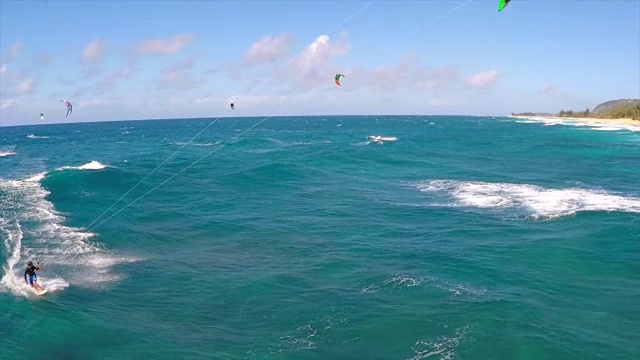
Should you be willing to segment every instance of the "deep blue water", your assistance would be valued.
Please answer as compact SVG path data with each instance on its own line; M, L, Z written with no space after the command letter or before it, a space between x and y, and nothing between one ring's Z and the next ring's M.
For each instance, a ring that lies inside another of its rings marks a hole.
M189 143L212 119L111 122L0 128L0 223L2 278L0 285L0 352L3 358L163 358L438 359L640 359L640 128L610 128L523 121L507 118L460 117L354 116L272 118L247 132L261 118L221 119ZM21 278L29 259L45 264L37 276L49 293L37 298ZM392 137L389 141L373 142L368 136Z

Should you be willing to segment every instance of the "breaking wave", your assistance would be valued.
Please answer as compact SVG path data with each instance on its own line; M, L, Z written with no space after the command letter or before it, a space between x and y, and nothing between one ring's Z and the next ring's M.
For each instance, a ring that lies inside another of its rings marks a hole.
M640 198L628 197L602 190L577 188L555 189L526 184L498 183L476 181L434 180L418 184L417 188L424 192L446 195L447 202L433 205L472 207L486 209L509 209L518 211L523 215L535 218L553 218L570 215L583 211L611 211L640 213Z

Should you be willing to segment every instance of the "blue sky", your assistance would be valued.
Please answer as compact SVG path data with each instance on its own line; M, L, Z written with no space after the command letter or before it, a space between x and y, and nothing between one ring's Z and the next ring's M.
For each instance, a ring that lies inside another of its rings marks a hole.
M570 108L581 110L612 98L640 98L640 0L545 1L514 0L499 14L496 0L388 1L227 1L0 1L0 125L165 118L337 114L444 114L507 115L514 111L557 111ZM61 99L70 99L75 109L67 119ZM337 71L346 75L339 88L332 81ZM229 101L236 103L236 111L229 110ZM44 121L39 120L39 112L47 114Z

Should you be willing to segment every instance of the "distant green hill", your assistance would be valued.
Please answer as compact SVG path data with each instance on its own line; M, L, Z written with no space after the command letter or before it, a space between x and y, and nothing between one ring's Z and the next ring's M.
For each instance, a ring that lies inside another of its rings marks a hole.
M640 99L619 99L604 102L598 105L591 111L587 108L585 111L561 110L558 114L554 114L551 116L568 117L587 117L611 119L628 118L636 120L640 120ZM547 116L551 114L548 114L528 112L526 113L512 113L512 115L533 116Z
M618 100L613 100L602 103L598 105L592 110L592 114L599 115L605 115L605 116L610 114L628 110L640 110L640 99L620 99Z

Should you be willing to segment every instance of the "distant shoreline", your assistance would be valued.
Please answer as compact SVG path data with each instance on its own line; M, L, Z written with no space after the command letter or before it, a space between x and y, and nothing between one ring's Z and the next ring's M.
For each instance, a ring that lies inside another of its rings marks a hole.
M511 118L525 119L538 120L551 120L566 121L583 122L600 124L619 125L627 125L640 126L640 120L635 120L628 118L609 119L605 118L583 117L569 117L547 116L534 116L512 115Z

